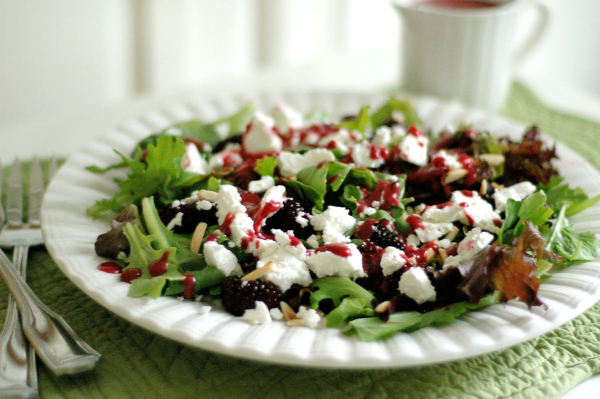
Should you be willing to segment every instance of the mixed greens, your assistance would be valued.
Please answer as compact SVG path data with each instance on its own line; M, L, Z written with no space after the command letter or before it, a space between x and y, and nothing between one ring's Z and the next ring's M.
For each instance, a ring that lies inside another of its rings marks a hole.
M520 143L473 130L468 124L436 134L422 131L423 126L410 102L393 98L372 112L369 105L338 121L319 109L304 116L284 105L277 105L269 115L255 111L251 103L232 115L209 123L194 120L178 123L139 142L130 155L117 152L122 162L103 169L91 166L90 173L114 173L117 190L112 198L102 199L88 209L90 217L118 214L111 222L111 230L97 238L96 253L113 260L122 281L130 283L129 296L177 296L185 299L220 298L225 309L256 324L281 319L291 326L335 327L362 340L383 339L400 332L449 323L463 313L515 298L531 307L542 305L537 293L540 282L555 272L576 263L591 261L597 256L598 244L595 234L577 231L566 219L599 202L600 196L589 198L582 189L568 187L551 164L556 149L546 148L534 126L526 131ZM115 169L127 171L124 178Z

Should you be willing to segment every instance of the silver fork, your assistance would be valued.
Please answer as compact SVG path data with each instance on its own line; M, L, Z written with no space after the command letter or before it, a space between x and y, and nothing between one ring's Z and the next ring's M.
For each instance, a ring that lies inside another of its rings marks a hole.
M0 336L0 397L13 398L34 398L38 396L38 385L36 364L35 357L35 351L24 338L17 306L13 296L9 294L7 312L4 327ZM3 179L2 166L0 162L0 202L2 198ZM0 203L0 230L1 230L4 223L4 213ZM25 274L24 263L20 262L18 271L25 280Z
M13 295L21 312L21 322L24 333L40 358L52 372L58 375L75 373L88 370L94 367L102 356L80 338L66 322L63 318L54 312L39 300L21 276L16 272L15 267L0 248L0 271ZM20 163L16 160L11 170L8 184L6 217L7 227L0 235L0 246L14 246L13 261L17 264L26 264L29 246L44 244L40 228L40 210L44 188L41 168L37 161L32 162L30 180L29 211L28 224L23 224L22 211L22 183Z

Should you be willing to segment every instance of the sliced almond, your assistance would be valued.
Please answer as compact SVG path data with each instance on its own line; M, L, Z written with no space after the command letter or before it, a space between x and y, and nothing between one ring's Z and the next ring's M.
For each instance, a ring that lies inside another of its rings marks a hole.
M461 179L466 176L468 172L467 170L463 168L458 168L460 169L453 169L449 171L444 181L444 184L449 184Z
M382 302L375 307L375 312L379 313L383 313L387 311L390 305L390 301L385 301L383 302Z
M479 193L482 197L483 196L487 193L488 189L488 183L486 179L484 179L481 184L481 185Z
M211 202L215 202L217 200L218 194L217 192L206 190L198 190L197 195L199 200L206 200Z
M294 311L287 303L282 301L281 303L280 301L280 308L282 312L284 319L284 320L288 321L292 320L297 319L296 313Z
M448 256L446 250L443 248L439 248L438 251L438 253L443 264L445 262Z
M253 271L242 277L241 281L252 281L264 276L273 270L274 266L274 262L270 260L267 264L262 267L258 268Z
M491 166L498 166L505 162L505 157L501 154L480 154L478 158L483 160L489 164Z
M293 327L298 326L304 326L304 323L302 319L292 319L286 321L287 326Z
M451 242L455 239L459 231L459 229L455 226L454 225L453 230L446 234L446 235L444 238L449 240Z
M431 248L429 248L426 252L426 262L430 262L434 257L435 255L435 251Z
M191 240L190 249L196 254L198 254L207 228L207 224L204 222L200 222L196 227Z
M502 186L497 183L493 182L492 181L491 186L494 188L499 190L502 189Z
M415 264L416 266L417 262L417 261L415 257L412 257L407 260L407 261L412 264Z

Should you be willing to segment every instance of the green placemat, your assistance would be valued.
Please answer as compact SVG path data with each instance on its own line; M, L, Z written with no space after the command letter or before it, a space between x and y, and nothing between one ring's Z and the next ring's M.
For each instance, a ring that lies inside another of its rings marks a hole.
M600 371L600 304L555 331L507 350L466 360L436 366L370 371L322 370L270 365L222 356L184 346L146 331L113 315L90 299L66 278L42 248L31 252L28 279L34 291L64 317L84 339L103 354L103 361L95 371L72 377L57 377L50 374L43 366L39 367L40 393L43 398L175 398L194 397L223 398L367 397L372 398L550 398L558 396L583 380ZM527 124L537 123L542 132L561 141L580 153L596 167L600 167L600 144L591 145L600 134L600 124L550 110L522 85L514 84L503 115ZM0 282L0 318L4 321L7 293L7 287Z

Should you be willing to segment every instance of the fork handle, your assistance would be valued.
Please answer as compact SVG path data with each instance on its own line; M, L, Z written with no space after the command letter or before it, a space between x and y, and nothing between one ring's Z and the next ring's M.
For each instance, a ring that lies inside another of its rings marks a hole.
M72 374L92 369L100 361L101 355L80 338L66 322L63 318L51 310L43 303L39 299L16 271L13 265L0 248L0 273L4 278L19 307L21 314L23 331L35 349L38 356L55 375ZM20 251L26 251L27 247L15 246L14 252L18 257Z
M33 398L38 396L38 382L34 348L24 338L18 311L17 305L12 295L9 295L6 319L2 333L0 335L0 397L5 398ZM25 267L27 259L27 250L22 256L12 258L20 274L24 279L26 271Z
M35 368L35 353L32 348L24 339L16 303L11 295L9 298L6 318L4 328L0 337L0 397L5 398L33 398L38 396L37 383L37 374ZM33 355L33 369L31 369L32 364L31 359Z

